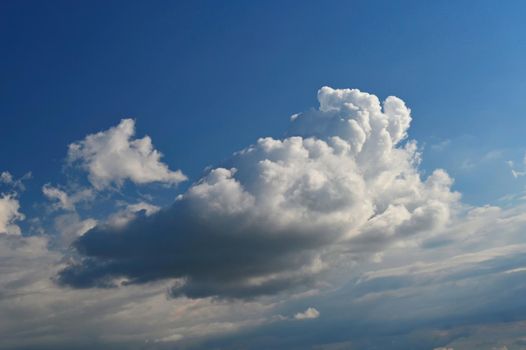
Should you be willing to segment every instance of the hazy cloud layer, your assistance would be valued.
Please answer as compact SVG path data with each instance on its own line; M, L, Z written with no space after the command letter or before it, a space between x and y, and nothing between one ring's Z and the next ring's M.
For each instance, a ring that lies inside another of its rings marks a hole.
M272 304L253 303L217 303L208 299L190 300L183 298L175 300L166 297L167 282L144 285L117 290L76 290L58 287L51 278L63 265L64 256L60 252L49 249L47 237L26 237L0 234L0 334L2 338L0 349L86 349L101 348L124 349L174 349L173 341L186 346L199 344L205 337L230 334L244 328L272 322Z
M128 283L141 283L166 278L178 278L172 290L173 295L185 295L196 298L210 296L243 298L276 293L287 289L312 285L318 273L330 267L332 261L343 257L347 260L370 259L392 243L413 241L418 234L431 234L448 222L459 196L450 190L452 181L444 171L438 170L423 180L418 170L419 156L415 142L404 142L411 119L410 112L401 99L390 97L381 104L377 97L357 90L338 90L324 87L318 91L319 109L293 116L288 138L281 140L265 138L235 154L226 166L213 169L178 198L173 206L150 216L142 216L122 227L98 226L81 237L75 245L82 257L60 273L60 282L78 287L112 286L114 279L126 279ZM132 121L123 121L119 126L104 133L88 136L82 146L70 146L70 152L76 153L83 148L90 149L95 140L109 138L132 126ZM92 168L99 169L99 174L108 173L104 167L89 166L90 176L94 177Z
M248 346L252 349L284 348L291 349L317 348L324 349L432 349L440 347L471 350L499 348L505 346L511 349L521 349L526 305L521 296L526 292L526 248L523 233L526 228L525 208L502 209L495 207L468 207L439 234L443 240L439 244L435 237L432 243L415 246L393 246L385 250L382 262L363 262L338 271L336 281L345 281L345 285L298 299L289 298L280 313L284 314L314 306L323 317L306 322L299 328L290 323L269 324L252 331L246 331L224 340L211 340L210 347L239 347Z
M172 281L113 289L82 290L57 287L50 278L63 266L61 253L48 250L46 239L41 237L0 236L0 255L2 259L0 286L0 315L10 315L0 319L4 331L0 348L87 349L94 347L161 349L241 348L260 349L276 348L299 349L310 348L331 349L339 346L344 349L364 348L421 349L448 347L473 350L495 346L519 346L524 325L515 321L526 311L522 296L526 290L524 275L526 263L522 233L526 227L526 216L522 208L504 210L494 207L469 209L461 220L455 220L441 235L452 243L426 247L391 247L385 254L383 263L365 262L340 272L341 281L351 281L344 287L312 294L289 294L284 298L220 302L208 299L166 299L166 290ZM504 320L509 323L499 325L491 324Z

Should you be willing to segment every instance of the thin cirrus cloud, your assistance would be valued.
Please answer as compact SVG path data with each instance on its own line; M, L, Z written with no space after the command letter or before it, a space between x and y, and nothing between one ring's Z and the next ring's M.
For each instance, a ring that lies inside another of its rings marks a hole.
M382 104L376 96L353 89L335 89L324 87L318 91L319 108L293 116L287 138L279 140L267 137L233 155L227 166L215 168L194 184L170 207L148 216L142 215L123 226L100 225L87 232L74 243L81 257L60 272L58 279L61 283L80 288L113 286L116 280L126 279L128 284L143 283L163 279L177 279L170 292L175 296L184 295L190 297L248 298L311 287L319 282L318 276L339 260L368 260L392 244L414 241L433 234L447 223L458 204L459 194L451 190L452 181L444 170L437 170L424 179L418 171L420 156L414 141L405 141L411 120L410 111L400 99L389 96ZM99 154L111 140L128 140L134 122L127 120L106 132L88 136L83 142L70 145L70 159L81 159L95 188L110 184L108 173L117 185L125 176L139 183L145 179L121 170L142 168L132 165L141 160L151 161L148 157L136 158L141 152L132 151L131 166L126 166L129 151ZM143 139L131 148L150 149L150 142Z

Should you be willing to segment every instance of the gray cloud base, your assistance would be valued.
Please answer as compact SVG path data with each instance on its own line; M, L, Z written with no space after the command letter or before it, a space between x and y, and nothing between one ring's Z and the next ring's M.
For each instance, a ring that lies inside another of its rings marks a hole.
M79 239L75 244L78 250L84 257L79 264L70 266L61 272L59 281L76 287L106 287L115 286L114 278L126 276L128 283L142 283L165 278L181 278L186 279L179 287L173 286L172 295L184 294L193 297L203 297L214 295L243 298L263 294L271 294L289 287L294 283L307 282L305 276L286 276L292 278L276 278L261 284L250 284L246 282L250 277L264 275L278 271L293 269L299 269L310 261L315 249L322 245L321 239L313 235L309 238L290 231L278 233L269 238L262 225L251 225L260 232L251 230L250 235L246 234L247 218L232 218L225 223L209 222L197 216L182 203L176 203L173 207L150 217L144 216L136 219L123 228L97 227Z

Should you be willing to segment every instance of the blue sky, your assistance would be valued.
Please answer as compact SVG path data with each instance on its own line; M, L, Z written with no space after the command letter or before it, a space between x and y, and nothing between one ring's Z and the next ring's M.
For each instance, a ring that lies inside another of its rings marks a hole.
M23 299L17 307L0 306L14 315L5 328L15 334L1 349L42 349L74 343L79 349L95 344L104 348L161 348L172 346L305 349L433 348L520 348L519 332L526 317L526 306L518 300L526 285L522 277L525 172L526 45L523 2L348 1L230 2L120 1L5 1L0 4L0 174L0 258L6 260L6 278L0 277L0 296L32 295L36 287L50 290L41 304ZM388 126L359 124L367 136L338 124L336 117L360 122L362 112ZM64 332L42 330L21 341L22 330L49 322L57 329L73 322ZM102 300L80 309L89 317L79 322L79 300ZM386 317L414 303L414 315ZM94 325L100 319L119 335L112 337ZM148 309L148 327L134 318ZM395 106L377 111L377 101ZM304 335L311 329L320 329L318 337ZM103 312L104 305L118 313L115 317ZM46 318L56 308L65 309L62 314ZM344 156L338 136L352 155ZM474 288L479 291L471 301L467 293ZM50 271L32 264L50 264ZM298 149L312 155L304 160ZM443 287L454 290L441 296ZM494 343L484 337L489 331Z
M92 2L71 3L3 2L1 12L3 57L1 66L3 99L0 111L5 131L1 141L1 159L16 175L32 171L38 184L58 179L65 144L114 124L123 117L137 118L139 131L150 134L168 162L197 178L204 167L223 159L263 135L281 136L287 124L287 117L315 103L315 90L322 86L353 87L384 97L392 94L403 98L411 107L416 117L410 135L428 148L435 142L473 137L459 152L482 154L497 149L507 150L509 159L521 158L514 150L524 148L522 138L525 84L523 78L526 51L522 19L523 5L518 2L499 4L492 2L458 2L454 4L422 2L332 2L330 6L316 2L262 3L230 2L226 4L199 2L193 4L158 1L153 4L113 1L107 4ZM467 198L478 203L494 201L504 190L482 196L448 158L431 155L424 158L430 168L443 167L453 172ZM498 182L509 191L510 178ZM501 179L508 174L490 174Z

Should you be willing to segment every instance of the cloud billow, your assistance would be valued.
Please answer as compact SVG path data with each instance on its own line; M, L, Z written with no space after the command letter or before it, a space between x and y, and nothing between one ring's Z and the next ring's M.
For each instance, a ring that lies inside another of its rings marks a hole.
M5 234L20 235L20 229L18 225L16 225L16 221L24 219L24 215L19 212L20 205L18 200L14 194L0 194L0 235Z
M177 279L171 291L174 296L183 295L193 298L209 297L248 298L314 285L318 275L330 268L335 259L368 259L395 242L409 241L423 233L430 234L447 223L459 198L450 188L452 181L444 171L438 169L425 179L421 178L418 168L419 156L415 142L405 141L411 120L410 111L400 99L390 96L381 104L376 96L354 90L324 87L318 91L319 109L293 116L288 136L281 140L265 138L235 154L225 167L215 168L181 195L172 206L151 215L142 215L122 226L100 225L87 232L74 244L80 254L78 259L63 270L58 277L61 283L81 288L115 286L119 284L144 283L161 279Z
M137 184L144 184L156 182L175 185L186 180L186 176L179 170L171 171L166 164L161 162L162 154L152 146L152 142L149 136L134 140L135 128L135 121L131 119L123 119L118 125L107 130L86 136L86 139L69 144L67 160L71 164L76 164L87 172L90 183L99 190L114 186L120 186L127 180Z

